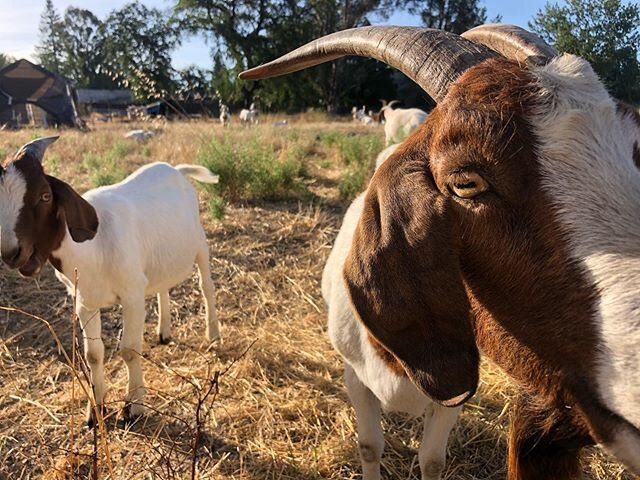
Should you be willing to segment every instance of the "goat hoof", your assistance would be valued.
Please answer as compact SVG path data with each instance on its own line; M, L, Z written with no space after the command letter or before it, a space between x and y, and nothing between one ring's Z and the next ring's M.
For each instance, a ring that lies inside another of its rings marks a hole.
M436 460L432 460L425 463L421 469L422 471L422 480L439 480L443 471L445 467L444 461Z
M171 337L169 336L164 336L163 334L159 334L158 338L159 340L159 344L163 345L167 345L171 341Z
M91 404L88 404L87 409L86 420L86 424L89 429L93 429L97 427L98 423L95 410ZM98 405L97 407L101 414L103 421L107 413L106 408L102 405Z
M125 424L130 425L136 422L139 418L143 416L144 412L144 408L141 403L137 403L127 402L124 407L123 414Z

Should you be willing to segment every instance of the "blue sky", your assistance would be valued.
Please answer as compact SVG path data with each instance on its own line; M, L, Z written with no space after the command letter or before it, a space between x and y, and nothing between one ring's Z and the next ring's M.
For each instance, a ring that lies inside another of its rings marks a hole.
M2 22L0 29L0 52L19 58L23 57L33 60L34 46L38 41L38 27L40 16L44 8L45 0L0 0L0 18ZM548 2L545 0L481 0L481 5L486 6L489 20L501 13L504 23L511 23L525 27L534 14ZM208 67L210 63L210 48L202 37L193 37L185 41L172 55L174 67L181 68L192 64ZM119 8L131 0L54 0L54 4L61 13L70 5L90 10L101 19L111 10ZM419 25L419 19L404 13L398 13L391 17L385 24L410 25ZM146 5L163 9L172 7L175 2L171 0L141 0ZM562 0L552 0L552 3L563 3Z

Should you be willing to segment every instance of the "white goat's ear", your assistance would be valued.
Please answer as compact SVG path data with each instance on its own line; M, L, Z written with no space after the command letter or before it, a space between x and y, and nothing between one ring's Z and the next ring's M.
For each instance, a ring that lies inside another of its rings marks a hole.
M20 148L16 154L15 159L25 155L29 155L41 163L43 159L45 152L48 146L55 142L60 136L50 136L48 137L42 137L32 141L24 145Z
M99 222L97 214L94 208L69 185L58 179L48 175L45 176L51 187L55 201L57 202L58 207L64 211L68 230L73 240L78 243L93 239L97 233Z

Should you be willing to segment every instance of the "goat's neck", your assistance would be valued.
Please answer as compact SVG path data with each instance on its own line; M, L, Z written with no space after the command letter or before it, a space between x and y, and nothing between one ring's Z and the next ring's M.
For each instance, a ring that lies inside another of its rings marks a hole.
M49 261L55 269L71 280L74 278L74 268L80 270L89 265L94 264L100 260L102 256L99 248L97 248L100 241L99 236L106 227L102 222L102 217L98 214L100 224L98 228L98 233L94 239L80 243L75 242L72 238L65 221L62 231L61 240L58 248L52 251L48 258Z

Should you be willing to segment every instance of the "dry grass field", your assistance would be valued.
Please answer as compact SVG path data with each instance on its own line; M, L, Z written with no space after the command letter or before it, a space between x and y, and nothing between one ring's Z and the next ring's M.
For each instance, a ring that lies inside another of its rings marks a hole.
M275 128L268 118L252 130L203 122L163 124L156 136L144 144L122 138L130 128L149 128L149 124L95 124L90 132L64 131L46 155L45 169L81 190L116 180L149 161L163 160L176 164L202 161L234 178L213 192L200 191L202 217L210 243L211 261L224 343L210 347L204 339L203 309L195 277L172 290L173 342L159 345L155 336L156 299L148 300L143 358L149 414L131 426L124 426L121 415L127 371L116 353L121 325L120 308L103 311L108 409L105 430L94 432L83 426L85 380L80 366L76 380L65 356L73 353L72 302L48 266L37 280L24 279L0 266L0 336L0 480L90 478L92 470L105 479L360 479L354 417L344 390L341 361L326 339L326 311L320 293L320 276L349 199L359 187L382 143L383 131L350 124L291 119L287 128ZM469 403L451 435L445 479L504 479L505 441L513 387L495 367L484 364L479 392ZM420 438L420 422L392 413L383 419L387 443L382 466L385 479L419 479L416 447ZM633 477L594 449L585 458L586 478L602 480L629 480ZM57 132L28 130L0 133L0 156L5 157L31 138ZM251 157L251 164L243 163L242 155Z

